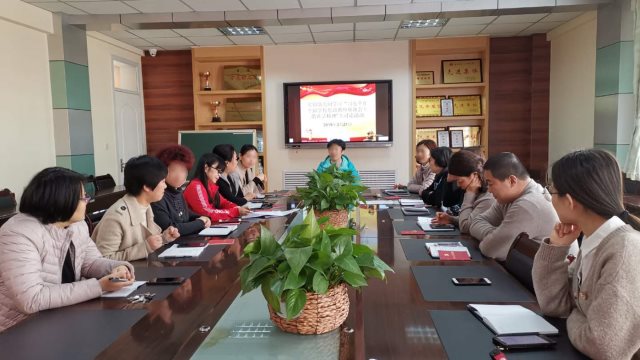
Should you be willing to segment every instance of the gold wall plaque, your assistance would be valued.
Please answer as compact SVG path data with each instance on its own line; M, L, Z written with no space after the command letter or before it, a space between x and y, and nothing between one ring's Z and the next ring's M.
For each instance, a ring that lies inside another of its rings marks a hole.
M453 116L473 116L482 115L481 95L463 95L461 96L450 96L449 98L453 100Z
M466 60L443 60L442 65L443 83L446 84L469 83L482 83L482 64L481 59L468 59Z
M223 70L223 86L224 90L257 90L261 89L261 71L260 66L254 65L247 66L225 66Z
M441 116L441 106L440 101L446 97L444 96L435 96L431 97L416 97L416 117L436 117Z
M434 83L434 71L416 71L416 85L433 85Z

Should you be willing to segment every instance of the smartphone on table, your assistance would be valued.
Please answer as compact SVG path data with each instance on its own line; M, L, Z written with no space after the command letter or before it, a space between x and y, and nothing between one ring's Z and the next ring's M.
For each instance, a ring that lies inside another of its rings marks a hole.
M464 277L455 277L457 278L452 278L452 282L457 286L488 286L492 284L490 280L487 278Z

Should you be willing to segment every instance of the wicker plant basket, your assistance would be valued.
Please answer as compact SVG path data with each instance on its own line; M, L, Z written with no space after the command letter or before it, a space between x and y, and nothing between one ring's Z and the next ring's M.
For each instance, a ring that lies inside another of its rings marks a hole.
M336 228L344 228L348 227L349 216L349 212L346 210L330 210L316 213L316 219L319 219L323 217L328 216L329 220L325 223L321 225L321 229L328 225L330 225Z
M321 334L329 332L336 329L343 324L348 315L349 309L349 299L346 284L340 284L329 289L326 294L320 294L307 292L307 301L300 315L294 319L288 320L282 317L275 312L271 306L268 306L271 320L279 329L286 332L298 334Z

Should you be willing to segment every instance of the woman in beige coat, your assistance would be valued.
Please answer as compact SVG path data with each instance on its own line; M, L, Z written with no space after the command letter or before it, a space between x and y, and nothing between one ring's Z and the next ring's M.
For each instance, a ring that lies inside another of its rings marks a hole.
M0 333L34 313L43 310L71 305L99 297L105 291L114 291L131 284L133 280L133 267L128 263L103 258L90 238L84 218L88 198L84 193L82 176L70 170L59 168L47 168L38 173L27 186L20 201L20 213L12 217L0 230ZM110 278L123 278L124 282L113 282Z
M236 171L236 177L239 181L243 194L251 194L260 195L264 192L265 184L267 180L265 175L263 174L254 175L253 169L256 165L258 161L258 152L256 147L250 144L243 145L240 151L240 159Z
M125 166L124 173L124 183L127 194L111 206L97 225L92 235L100 252L107 258L129 261L143 259L166 243L174 240L180 235L176 227L170 226L163 232L159 226L154 222L154 216L150 204L162 200L166 186L165 179L167 172L166 166L157 158L144 155L129 160Z

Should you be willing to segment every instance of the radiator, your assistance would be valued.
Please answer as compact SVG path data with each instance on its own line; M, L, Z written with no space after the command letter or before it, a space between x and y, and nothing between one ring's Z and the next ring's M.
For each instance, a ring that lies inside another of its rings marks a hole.
M363 185L364 185L372 189L392 189L396 183L396 170L363 170L359 172ZM305 187L308 179L307 179L306 174L310 171L283 171L283 176L284 190L294 190L298 187Z

